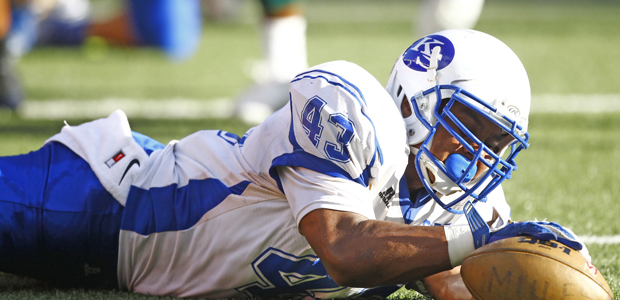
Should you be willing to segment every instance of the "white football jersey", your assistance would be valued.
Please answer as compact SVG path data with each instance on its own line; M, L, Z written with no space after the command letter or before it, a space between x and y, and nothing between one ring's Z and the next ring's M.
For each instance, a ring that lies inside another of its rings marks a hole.
M396 221L418 225L436 225L450 223L459 217L444 211L432 201L419 200L409 201L407 188L400 182L410 155L403 120L389 95L375 78L354 63L339 61L316 66L294 78L290 86L290 103L241 137L222 131L211 130L198 132L179 141L175 141L145 157L132 142L128 124L123 112L117 112L108 118L69 128L51 139L65 144L88 162L102 182L125 207L120 236L118 271L119 288L147 294L213 298L233 298L257 296L266 298L307 296L325 298L387 296L399 287L369 289L340 287L332 281L312 249L298 230L298 224L307 213L320 208L354 212L371 219ZM111 159L120 147L126 163L116 170ZM105 132L110 127L119 128L114 132Z

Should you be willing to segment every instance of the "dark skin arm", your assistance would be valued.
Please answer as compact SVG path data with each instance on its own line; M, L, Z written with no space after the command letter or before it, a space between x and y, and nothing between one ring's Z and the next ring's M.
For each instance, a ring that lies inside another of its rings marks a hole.
M317 209L308 214L300 221L300 230L321 260L328 273L336 283L342 286L355 287L372 287L390 285L418 280L439 272L452 269L448 254L447 244L443 228L439 226L413 226L391 222L370 220L359 214L325 209Z
M424 279L424 284L429 293L431 294L434 299L451 300L473 300L473 297L465 285L460 274L461 267L458 266L453 269L432 275Z

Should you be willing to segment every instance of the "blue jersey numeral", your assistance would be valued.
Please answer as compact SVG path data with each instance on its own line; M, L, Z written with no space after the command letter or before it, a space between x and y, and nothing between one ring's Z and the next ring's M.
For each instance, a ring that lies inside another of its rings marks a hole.
M321 113L323 109L326 104L327 103L317 96L316 96L308 100L302 112L302 124L303 128L313 144L317 148L322 134L323 128L320 123L321 121Z
M353 123L341 114L333 114L329 116L329 123L339 128L339 132L337 138L337 143L326 141L325 150L326 154L332 159L343 163L349 161L350 156L348 150L346 146L350 143L354 135L354 128Z
M217 134L219 137L223 139L227 142L232 145L239 144L239 147L242 147L245 141L251 132L252 130L247 131L243 136L244 137L240 137L236 134L225 131L220 130Z
M251 297L260 297L264 299L271 298L300 298L304 296L316 297L316 293L332 293L340 291L347 288L338 285L330 278L317 256L312 255L300 256L296 256L274 248L269 248L258 257L252 264L255 274L260 280L235 289ZM349 297L361 299L384 299L391 294L400 288L399 286L388 286L376 288L363 289L356 295L349 295Z
M299 257L274 248L269 248L258 257L252 264L253 269L260 280L255 282L235 289L249 296L257 296L263 298L272 298L286 296L294 296L305 295L313 297L316 292L335 292L344 289L344 287L339 286L328 276L326 271L317 256L311 255L303 256Z
M327 120L329 125L336 127L338 131L337 138L333 141L326 140L325 145L323 150L329 159L343 163L350 161L350 154L348 153L347 146L351 141L355 134L354 123L350 120L340 113L329 114ZM324 128L321 124L322 119L321 112L327 103L318 96L313 96L306 104L302 112L301 121L305 132L314 146L318 148L322 137Z

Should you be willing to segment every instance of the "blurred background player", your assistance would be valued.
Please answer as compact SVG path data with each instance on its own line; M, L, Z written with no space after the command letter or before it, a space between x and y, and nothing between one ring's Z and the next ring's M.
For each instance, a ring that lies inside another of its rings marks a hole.
M255 64L252 69L251 76L256 83L238 97L236 113L238 117L249 124L257 124L288 102L288 83L295 75L307 67L306 32L306 22L301 8L298 1L291 0L287 1L262 0L265 16L262 26L263 60ZM413 22L417 36L421 36L447 29L458 28L473 29L478 20L484 4L484 0L427 0L422 3L417 19ZM217 15L229 17L236 2L237 6L241 1L209 0L214 10L222 12Z
M171 60L180 61L190 58L197 51L202 31L200 5L199 0L130 0L122 1L123 7L117 15L102 22L92 20L92 4L87 0L1 0L0 16L4 30L0 35L0 108L18 109L23 97L18 80L12 68L12 64L36 46L81 46L88 37L96 36L111 45L126 46L151 46L161 48Z
M418 36L423 36L435 32L447 29L460 28L472 29L476 24L480 16L484 4L484 0L426 0L420 8L417 19L414 22Z
M183 60L193 56L198 46L201 33L201 23L200 4L199 0L130 0L122 1L122 7L116 15L103 21L93 20L91 3L87 0L22 0L19 5L14 6L12 12L14 19L8 41L8 47L12 55L18 57L26 53L33 47L39 45L72 46L80 46L89 36L97 36L102 38L112 45L129 46L152 46L161 48L172 60Z
M22 92L20 84L14 70L14 61L8 53L6 45L7 36L11 27L12 20L11 13L11 3L7 0L0 0L0 109L16 109L22 99Z
M237 97L236 115L248 124L257 124L288 102L289 81L300 72L308 68L306 42L306 21L300 1L294 0L261 0L264 16L261 26L262 59L254 64L251 69L251 74L254 84Z
M19 0L12 7L13 22L7 41L8 54L2 52L2 76L0 80L3 95L2 106L15 109L21 101L22 95L18 82L11 67L11 57L20 57L36 45L79 46L90 36L96 36L104 39L108 44L124 46L152 46L160 48L173 60L180 61L190 58L197 50L201 35L201 14L205 14L208 18L218 20L231 18L243 3L243 0L184 0L123 0L124 7L117 15L102 22L94 22L91 17L92 13L91 3L87 0ZM236 116L249 124L257 124L288 102L288 83L295 75L308 67L306 43L306 20L303 14L303 8L300 0L260 0L263 11L263 19L260 26L262 51L262 59L252 65L250 75L254 83L236 98ZM480 15L485 0L427 0L422 5L415 23L419 36L450 28L473 28Z
M212 19L225 19L236 13L243 1L193 0L126 0L120 12L114 16L103 21L93 21L91 3L87 0L23 0L12 8L13 22L7 44L10 56L18 58L38 45L71 46L80 46L90 35L102 38L107 44L121 46L153 46L163 49L169 58L176 61L186 60L196 52L201 36L202 13ZM248 123L258 123L282 105L288 100L288 82L298 73L308 67L306 51L306 22L300 2L296 0L260 0L263 11L263 19L261 25L261 42L263 50L263 59L253 64L250 72L255 84L239 96L238 115ZM15 109L17 104L10 107Z

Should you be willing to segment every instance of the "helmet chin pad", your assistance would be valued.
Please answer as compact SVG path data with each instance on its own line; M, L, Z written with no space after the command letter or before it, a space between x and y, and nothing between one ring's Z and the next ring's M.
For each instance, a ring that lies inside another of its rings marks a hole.
M435 163L431 160L425 152L421 152L420 162L422 166L422 173L426 181L429 182L432 189L442 195L449 195L463 190L450 178L455 178L462 179L462 183L467 185L471 182L477 171L477 166L464 156L460 154L450 154L445 162L438 161ZM445 173L440 169L438 165L441 165L447 172Z
M465 183L471 181L475 175L477 171L477 167L475 164L470 168L471 161L464 156L460 154L452 154L447 157L445 164L448 172L454 177L459 178L464 175L465 175L463 179Z

